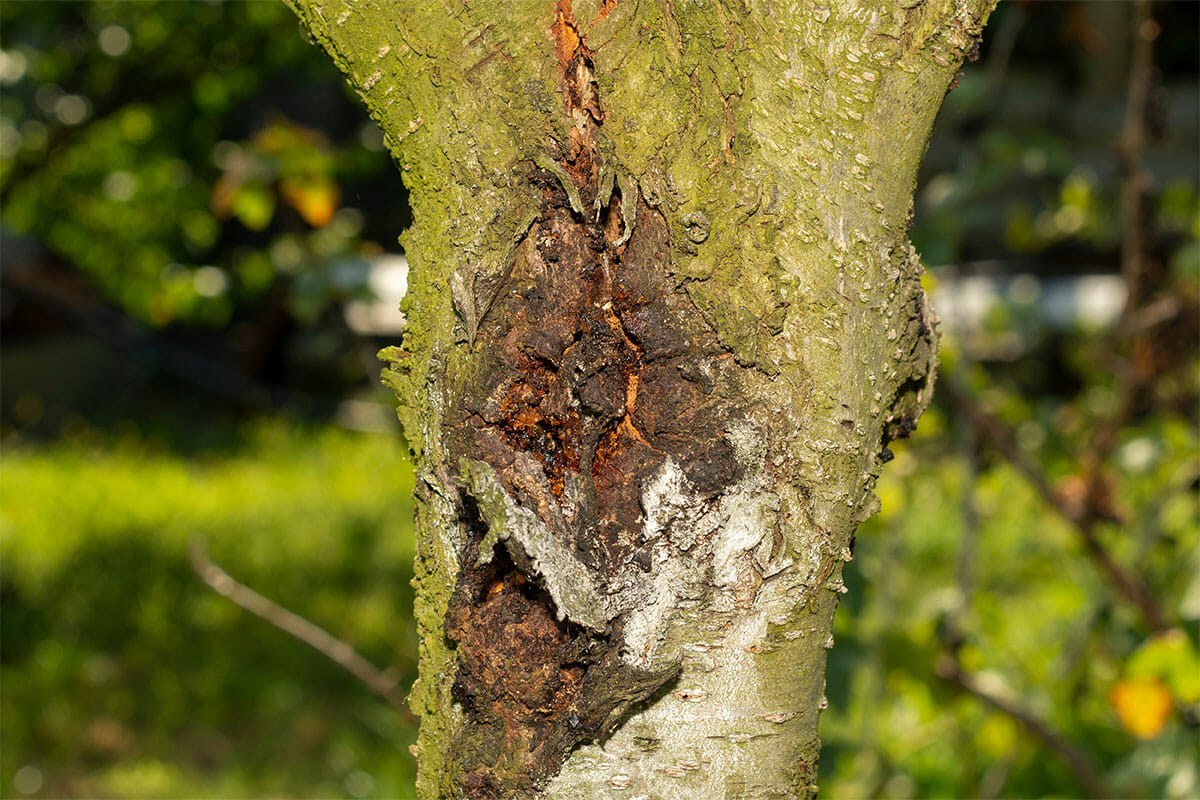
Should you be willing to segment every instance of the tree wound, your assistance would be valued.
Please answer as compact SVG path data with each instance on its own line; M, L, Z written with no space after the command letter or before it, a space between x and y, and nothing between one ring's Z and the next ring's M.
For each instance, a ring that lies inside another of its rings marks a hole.
M452 405L459 413L448 420L446 433L455 450L490 466L507 495L542 520L547 535L556 536L611 594L621 591L621 579L633 572L649 579L667 550L662 541L644 541L643 489L670 458L702 496L712 496L741 477L743 471L723 433L734 415L734 381L728 357L673 283L667 269L670 248L664 219L643 203L638 210L636 230L625 232L619 191L593 220L576 214L555 175L534 168L528 180L543 196L542 212L516 250L515 261L477 337L469 373ZM491 764L462 765L474 797L507 796L540 784L578 743L600 739L631 705L645 699L674 674L674 666L651 673L622 660L622 614L614 615L603 632L588 630L561 615L518 541L506 538L481 565L478 548L487 531L477 511L472 511L457 585L445 627L459 654L455 695L473 719L472 730L494 741L483 751L518 769L498 770ZM594 183L582 192L589 202L595 199Z
M574 124L565 143L550 143L554 169L528 166L527 189L541 196L540 212L518 245L485 317L481 319L465 366L449 384L444 434L451 451L488 466L509 500L537 516L540 535L555 538L555 552L567 553L587 570L613 610L601 628L579 624L558 606L518 538L489 528L463 480L464 535L459 572L444 627L458 654L453 694L470 720L455 745L452 766L470 798L525 796L555 774L574 746L603 738L632 706L646 699L678 673L676 662L642 669L625 649L623 627L634 597L644 597L663 561L678 555L661 535L647 537L642 494L669 458L701 498L713 498L744 473L724 433L739 413L737 367L669 273L671 245L664 216L637 196L637 189L602 179L596 140L604 117L591 70L591 55L571 19L569 3L560 3L554 27L565 111Z

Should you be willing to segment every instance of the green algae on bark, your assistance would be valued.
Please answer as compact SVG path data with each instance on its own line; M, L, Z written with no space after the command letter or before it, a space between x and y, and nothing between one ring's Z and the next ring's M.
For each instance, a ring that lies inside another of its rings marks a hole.
M415 223L403 240L412 269L404 343L383 353L418 470L417 616L422 635L421 676L410 700L423 722L417 749L420 796L789 797L814 794L824 659L854 527L877 505L871 492L885 443L910 431L931 393L937 326L919 285L921 267L904 234L915 177L941 98L978 35L991 4L982 0L760 4L559 0L536 4L289 0L317 41L331 53L378 120L411 192Z

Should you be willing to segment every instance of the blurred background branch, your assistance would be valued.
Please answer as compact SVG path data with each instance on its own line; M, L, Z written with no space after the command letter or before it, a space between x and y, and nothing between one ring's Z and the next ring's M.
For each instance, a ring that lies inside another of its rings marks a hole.
M1099 769L1086 752L1012 700L986 688L979 678L964 671L954 655L948 655L938 661L936 669L938 676L952 683L992 707L1015 720L1050 751L1066 763L1090 798L1109 798L1115 795Z
M372 691L395 708L411 725L416 723L416 717L407 708L404 695L399 684L400 679L395 670L380 670L364 658L352 647L311 622L293 613L234 579L208 557L204 544L198 539L192 542L190 553L192 565L199 577L212 589L244 609L309 645L336 663L367 686Z
M1046 503L1076 527L1089 555L1112 583L1117 592L1139 609L1151 630L1159 633L1169 627L1155 600L1137 575L1118 564L1098 536L1095 528L1099 522L1122 522L1112 505L1112 489L1105 484L1101 464L1094 465L1082 490L1076 492L1074 482L1058 490L1051 484L1042 467L1030 459L1018 446L1016 436L1009 426L979 409L956 383L952 376L944 376L938 386L949 404L978 430L981 436L1016 468L1033 486ZM1090 451L1081 457L1094 462L1097 453Z

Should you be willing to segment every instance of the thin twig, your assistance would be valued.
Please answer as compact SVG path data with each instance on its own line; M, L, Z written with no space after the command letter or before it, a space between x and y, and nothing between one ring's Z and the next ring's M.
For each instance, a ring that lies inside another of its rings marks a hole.
M1063 760L1082 786L1095 798L1113 797L1112 789L1097 766L1086 753L1063 735L1022 707L990 691L980 683L976 677L963 669L957 659L949 655L944 655L937 661L936 672L940 677L952 683L1018 722L1051 751Z
M1153 179L1144 166L1143 153L1150 136L1148 123L1154 77L1153 44L1160 31L1158 23L1153 19L1149 0L1141 0L1133 4L1131 26L1132 49L1125 123L1118 146L1121 171L1122 239L1122 269L1127 285L1126 318L1143 305L1152 287L1148 286L1153 216L1152 199Z
M1151 359L1136 357L1138 342L1154 335L1154 329L1144 323L1158 314L1149 311L1161 273L1152 253L1154 234L1154 179L1144 165L1144 150L1150 139L1149 119L1154 75L1153 44L1159 33L1158 23L1153 19L1149 1L1141 0L1132 6L1132 49L1125 124L1117 146L1121 183L1121 269L1126 288L1126 300L1115 335L1129 347L1130 357L1118 387L1118 398L1112 413L1097 423L1092 436L1092 445L1084 460L1088 496L1101 489L1103 465L1116 446L1119 433L1136 413L1139 405L1156 376Z
M197 540L192 543L190 554L193 567L202 580L218 593L230 599L239 606L314 648L349 672L365 684L376 694L398 710L407 718L415 719L406 705L403 693L399 689L399 679L392 670L380 670L368 661L349 645L311 622L286 609L234 579L210 559L202 542Z
M1006 78L1019 33L1026 21L1027 13L1024 4L1011 4L994 33L990 32L989 53L985 69L987 92L990 97L999 97Z

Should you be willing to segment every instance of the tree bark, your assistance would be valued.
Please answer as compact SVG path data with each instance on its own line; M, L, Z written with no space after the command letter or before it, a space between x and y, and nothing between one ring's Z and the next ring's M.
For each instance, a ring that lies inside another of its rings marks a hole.
M384 352L418 470L417 615L421 632L420 675L409 702L420 718L418 794L422 797L778 798L815 795L825 656L855 527L878 508L872 489L891 439L906 435L931 397L937 326L920 284L921 265L905 236L916 172L943 97L990 11L990 0L767 2L586 0L515 4L483 1L289 0L314 38L336 59L377 119L409 187L415 223L402 239L412 268L403 345Z

